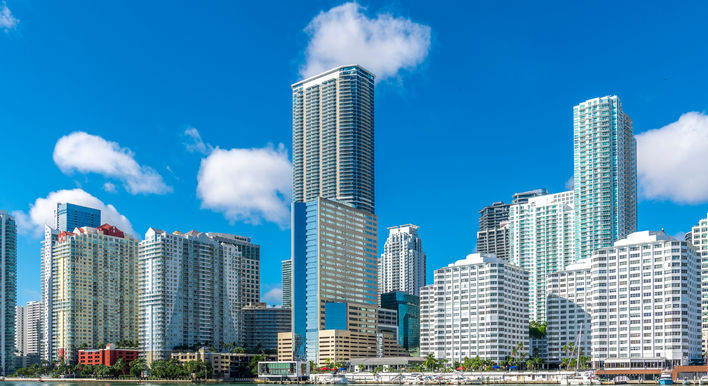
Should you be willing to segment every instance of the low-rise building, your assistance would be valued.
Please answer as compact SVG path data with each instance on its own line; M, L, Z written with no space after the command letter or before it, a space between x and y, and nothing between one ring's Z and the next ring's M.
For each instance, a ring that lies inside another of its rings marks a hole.
M213 352L207 351L204 347L195 352L175 352L171 354L172 358L184 363L196 360L200 360L209 364L213 371L214 378L221 379L231 379L241 377L244 370L255 356L261 354L239 353L231 353ZM267 360L272 361L276 359L275 355L267 355Z
M78 363L84 365L100 365L111 366L115 364L119 359L123 359L126 364L128 364L136 359L140 356L141 352L138 348L118 348L113 344L109 344L103 349L84 349L78 350Z
M381 294L381 307L395 310L397 314L397 331L398 343L411 354L416 355L420 352L420 297L399 291Z

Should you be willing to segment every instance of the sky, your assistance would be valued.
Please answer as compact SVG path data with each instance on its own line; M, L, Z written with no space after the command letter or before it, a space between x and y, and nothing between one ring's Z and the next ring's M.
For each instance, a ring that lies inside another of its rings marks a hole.
M322 1L300 2L123 2L0 0L0 209L14 213L18 221L18 304L39 299L41 230L57 200L97 206L106 220L142 239L149 226L166 230L226 232L248 236L261 246L262 299L272 304L280 304L280 261L290 257L289 205L291 190L291 84L318 71L341 64L359 63L376 73L375 109L376 151L376 211L379 221L379 248L382 252L388 226L409 223L419 224L431 283L434 270L475 251L478 210L494 201L510 201L512 193L542 187L558 193L572 184L573 152L572 105L604 95L619 95L625 112L632 118L639 149L639 230L661 230L680 236L708 214L708 27L706 2L482 2L376 1L353 3Z

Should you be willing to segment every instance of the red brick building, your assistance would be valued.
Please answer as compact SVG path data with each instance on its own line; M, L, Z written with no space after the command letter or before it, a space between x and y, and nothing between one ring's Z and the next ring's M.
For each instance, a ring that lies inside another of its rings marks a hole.
M102 364L108 366L112 366L121 358L128 364L138 358L141 352L139 349L116 349L114 344L108 344L105 349L83 350L78 350L78 364L95 365Z

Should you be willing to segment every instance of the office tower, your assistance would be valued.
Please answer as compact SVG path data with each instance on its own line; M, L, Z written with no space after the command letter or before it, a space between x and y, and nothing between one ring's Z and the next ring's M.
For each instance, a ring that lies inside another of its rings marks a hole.
M51 291L53 328L52 345L54 350L53 357L68 363L76 363L78 349L83 346L94 348L102 343L126 340L137 341L137 266L138 244L136 240L112 225L104 224L97 228L87 227L77 228L72 232L63 231L59 233L57 242L53 247L52 262L53 286Z
M28 302L26 306L16 306L15 309L16 314L15 319L15 350L18 357L17 367L27 367L35 363L40 363L41 314L41 302L36 301Z
M0 211L0 330L0 370L3 376L10 375L14 369L15 361L15 317L16 283L17 245L17 231L15 218L4 211Z
M708 339L708 216L705 218L700 220L698 224L692 228L691 232L688 232L685 239L693 245L701 261L701 308L702 330L702 342L706 342Z
M86 226L96 228L101 225L101 211L97 209L82 206L69 203L57 203L57 208L55 212L55 217L56 221L55 226L58 231L69 231Z
M583 102L573 108L574 132L574 180L576 257L580 259L589 258L594 250L605 247L635 231L637 227L637 180L636 141L633 135L632 122L628 115L624 113L618 96L605 96Z
M397 330L398 344L412 354L419 354L420 348L420 297L399 291L383 293L380 297L381 307L396 311Z
M81 206L69 203L58 203L55 212L55 223L53 227L45 224L44 239L42 243L41 280L41 300L42 306L41 319L42 329L40 347L42 359L51 362L57 359L53 354L55 350L53 344L54 332L53 327L54 323L52 319L53 313L53 306L52 293L54 274L52 270L54 264L53 259L55 243L56 245L60 231L70 232L77 228L88 227L96 228L100 226L101 214L100 210Z
M519 192L512 195L512 204L522 204L528 202L529 199L533 197L541 196L549 194L547 189L542 188L532 190L523 192Z
M310 202L293 204L293 322L295 357L305 357L312 361L324 363L328 358L318 352L321 330L347 330L347 334L324 334L330 339L362 339L362 344L369 339L375 340L377 312L377 219L374 214L353 208L347 204L323 198L318 198Z
M547 352L548 362L559 363L569 354L563 352L563 346L571 342L581 349L582 355L591 356L591 318L592 288L591 263L590 259L584 259L567 266L565 270L550 274L547 278L547 326L546 330Z
M418 296L420 287L425 286L426 256L422 249L422 241L418 234L418 226L410 224L388 227L389 235L384 246L384 251L378 262L378 289L380 294L393 291L400 291Z
M176 232L171 234L151 227L139 247L139 335L141 347L148 363L160 359L168 359L174 347L183 348L206 344L218 346L224 343L242 344L244 337L242 308L248 303L256 303L260 296L257 290L260 280L260 246L251 243L251 238L220 233L206 233L191 231L186 233Z
M449 359L450 363L478 356L498 362L510 356L519 343L523 344L523 352L527 352L529 346L528 273L520 268L489 254L470 254L465 258L435 271L434 276L434 284L421 288L421 357L431 353L437 358Z
M700 259L695 250L688 242L670 237L661 232L644 231L632 233L612 246L601 248L593 253L591 271L593 288L592 317L592 355L594 367L601 368L607 361L630 360L636 365L644 361L653 363L660 359L669 367L686 364L701 357L700 308Z
M291 308L292 306L292 259L288 259L281 262L282 286L282 308Z
M546 320L546 275L562 270L574 260L574 228L573 191L529 198L526 203L512 205L510 209L510 261L524 269L529 273L529 295L530 319L541 322Z
M260 348L264 350L277 350L278 333L291 331L291 314L290 309L278 307L268 307L266 303L251 303L244 306L242 310L244 321L244 335L243 346L250 348Z
M306 202L322 197L347 203L357 209L374 213L374 75L358 65L349 65L335 68L292 85L293 115L293 202Z

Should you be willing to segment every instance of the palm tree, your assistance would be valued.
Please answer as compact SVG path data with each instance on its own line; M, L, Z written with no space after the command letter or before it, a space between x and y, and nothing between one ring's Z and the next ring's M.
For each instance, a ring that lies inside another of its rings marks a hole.
M429 353L426 357L423 363L423 366L429 371L434 371L438 366L438 362L432 353Z

